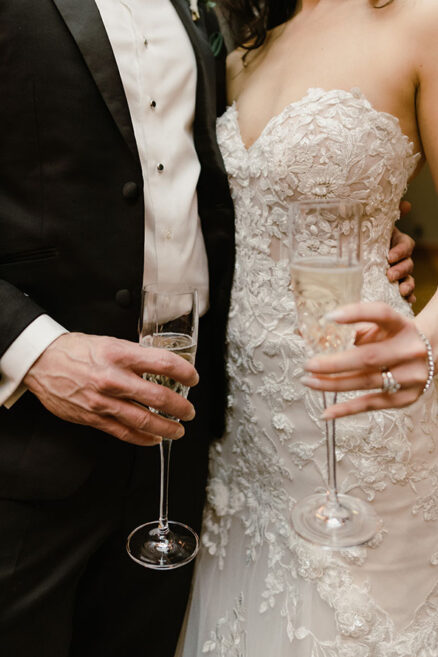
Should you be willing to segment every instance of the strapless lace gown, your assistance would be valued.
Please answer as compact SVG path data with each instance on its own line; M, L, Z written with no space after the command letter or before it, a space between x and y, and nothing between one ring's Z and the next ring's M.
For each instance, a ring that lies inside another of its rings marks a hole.
M431 390L409 409L365 414L338 422L337 439L339 489L370 500L383 522L383 529L368 546L331 553L299 539L291 526L291 512L297 500L325 487L326 459L319 395L299 384L307 348L297 333L294 301L288 289L289 276L286 265L278 256L280 242L285 239L288 203L303 197L323 198L338 197L360 200L366 225L365 246L364 299L385 301L408 317L412 310L386 278L388 248L400 201L418 158L395 117L375 110L358 90L346 91L313 89L271 120L253 146L245 150L239 131L237 109L232 105L218 121L218 138L228 173L236 210L237 260L228 333L230 386L228 428L225 437L212 446L209 481L202 540L182 651L184 657L438 657L438 503L437 394Z

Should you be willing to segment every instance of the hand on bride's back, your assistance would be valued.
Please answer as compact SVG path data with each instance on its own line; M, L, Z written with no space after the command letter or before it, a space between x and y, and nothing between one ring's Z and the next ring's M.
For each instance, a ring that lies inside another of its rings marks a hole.
M412 257L415 245L414 240L408 235L395 228L394 228L391 239L391 243L388 258L389 268L387 272L388 279L392 282L398 281L399 285L400 293L410 304L415 303L416 299L414 292L415 288L415 280L413 276L414 264ZM401 216L405 216L411 209L411 203L407 201L402 201L400 205L400 212Z

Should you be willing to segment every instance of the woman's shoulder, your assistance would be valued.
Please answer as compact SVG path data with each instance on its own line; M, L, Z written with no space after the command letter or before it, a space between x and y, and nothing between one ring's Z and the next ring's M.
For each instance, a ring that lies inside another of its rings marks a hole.
M401 1L401 13L400 38L406 42L406 46L413 54L415 64L420 77L423 69L429 69L432 67L435 72L438 68L438 0L395 0L395 2Z
M396 3L400 1L400 17L413 32L413 36L426 37L432 36L436 40L438 24L438 4L437 0L395 0Z

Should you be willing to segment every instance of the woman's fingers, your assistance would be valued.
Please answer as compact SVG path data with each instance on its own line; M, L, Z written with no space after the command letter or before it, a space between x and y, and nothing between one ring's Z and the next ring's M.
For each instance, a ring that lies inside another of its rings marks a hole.
M359 324L354 348L338 353L317 356L309 360L305 365L306 374L302 379L303 384L313 389L331 392L345 392L353 390L374 390L369 394L358 396L330 407L323 415L327 419L388 408L399 408L412 403L421 395L428 377L427 351L414 322L397 313L384 303L359 303L343 307L327 316L328 321L332 320L342 324L354 323ZM398 389L392 392L383 392L384 383L398 383ZM383 371L388 371L388 378L383 376ZM394 381L389 378L389 370Z
M370 342L375 342L379 341L381 331L380 327L376 324L368 322L363 322L355 325L356 332L355 339L355 345L357 346L362 344L366 344Z
M400 340L396 338L380 343L367 344L339 353L315 357L305 363L305 370L317 376L323 374L328 375L359 371L365 374L381 371L385 369L392 369L401 364L409 364L417 359L422 365L423 371L427 373L426 356L426 350L420 338L416 341L413 335L411 340Z
M328 314L326 319L335 321L341 324L346 324L362 322L371 322L376 324L385 329L390 333L394 333L400 330L406 324L408 320L383 302L373 302L369 303L361 302L346 305Z
M412 389L402 390L394 394L386 393L373 393L357 397L357 398L328 407L323 413L322 418L328 420L361 413L390 408L401 408L410 404L417 400L419 395Z
M315 375L312 376L306 375L301 378L301 382L306 386L312 389L330 392L345 392L355 390L370 390L382 388L382 377L380 373L370 373L366 375L357 371L356 373L340 376L335 375L331 376Z
M356 347L339 353L315 356L305 364L305 369L315 374L332 374L361 370L365 372L377 371L395 366L402 362L408 362L415 359L426 359L426 350L413 321L401 316L384 303L360 303L346 306L329 315L328 320L333 319L337 322L344 324L360 322L373 322L379 330L362 330L358 338Z
M380 346L380 343L373 343L364 345L338 353L314 357L305 363L304 367L306 371L316 375L326 374L326 375L357 371L368 372L374 372L391 366L395 364L393 356L391 359L391 353L386 345Z
M382 389L383 383L382 371L374 371L365 373L362 371L355 371L342 374L328 376L320 375L306 375L301 378L301 382L308 387L312 389L330 392L345 392L359 390L378 390ZM391 368L391 372L397 383L399 383L402 389L415 389L417 393L421 393L427 377L427 369L423 359L416 359L407 365Z

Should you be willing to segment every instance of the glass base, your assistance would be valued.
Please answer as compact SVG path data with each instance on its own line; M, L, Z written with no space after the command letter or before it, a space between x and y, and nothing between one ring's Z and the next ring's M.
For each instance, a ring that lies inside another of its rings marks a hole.
M155 521L144 524L138 527L128 536L126 548L129 555L134 561L145 567L158 570L174 569L182 566L194 559L199 549L199 539L196 533L188 526L178 522L169 521L169 532L164 536L160 535L159 523Z
M382 523L372 506L368 503L358 498L347 495L338 495L339 507L328 503L326 494L322 493L309 496L299 501L293 510L292 515L293 527L299 536L312 543L330 549L339 549L361 545L373 538L380 528Z

